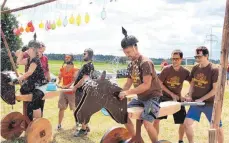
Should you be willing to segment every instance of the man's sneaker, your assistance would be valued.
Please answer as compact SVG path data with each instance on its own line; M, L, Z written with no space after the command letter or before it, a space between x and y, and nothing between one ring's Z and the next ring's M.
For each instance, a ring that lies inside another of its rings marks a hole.
M75 132L74 135L74 137L82 137L87 135L87 130L80 129L80 130Z
M62 128L60 123L57 127L57 130L61 130Z
M178 143L185 143L181 140L179 140Z

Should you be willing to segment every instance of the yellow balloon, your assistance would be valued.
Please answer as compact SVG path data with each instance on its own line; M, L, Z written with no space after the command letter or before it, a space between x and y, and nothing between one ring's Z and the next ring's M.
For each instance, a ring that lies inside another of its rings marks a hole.
M76 24L79 26L81 23L81 16L79 14L76 19Z
M85 23L88 23L90 21L90 17L88 13L86 13L85 18Z
M74 20L75 20L73 15L71 15L70 19L69 17L69 22L70 24L74 24Z
M62 24L62 22L60 18L59 18L56 23L56 24L59 28Z
M41 22L39 25L39 28L42 28L40 29L44 28L44 25L42 21Z

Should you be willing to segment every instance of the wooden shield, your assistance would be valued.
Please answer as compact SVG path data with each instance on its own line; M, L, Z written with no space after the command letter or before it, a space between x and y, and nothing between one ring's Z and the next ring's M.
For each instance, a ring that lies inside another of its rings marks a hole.
M99 142L102 143L115 143L124 142L131 138L131 136L128 132L127 129L126 129L122 127L116 127L114 128L113 128L107 131L102 138L103 139Z
M24 127L23 129L23 122L25 121L25 117L19 112L13 112L9 113L9 114L2 118L1 123L1 135L4 139L9 140L10 140L20 137L20 136L25 129Z
M25 134L26 136L26 141L29 143L49 143L51 141L52 137L52 127L50 123L47 119L43 118L39 118L37 119L36 119L30 123L27 129Z

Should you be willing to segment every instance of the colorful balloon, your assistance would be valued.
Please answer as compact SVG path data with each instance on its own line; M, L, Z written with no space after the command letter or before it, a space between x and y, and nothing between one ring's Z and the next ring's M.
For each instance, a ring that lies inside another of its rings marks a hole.
M42 21L41 22L39 25L39 28L43 29L44 27L44 25Z
M86 13L85 16L85 23L88 23L90 19L90 17L88 13Z
M59 17L56 23L56 24L59 28L62 24L62 22L60 18Z
M66 27L68 23L67 16L64 18L63 25L65 27Z
M73 15L71 15L70 19L69 17L69 22L70 24L74 24L74 22L75 20Z
M76 24L79 26L81 23L81 16L79 14L76 19Z
M55 30L56 28L56 24L54 20L51 26L52 30Z

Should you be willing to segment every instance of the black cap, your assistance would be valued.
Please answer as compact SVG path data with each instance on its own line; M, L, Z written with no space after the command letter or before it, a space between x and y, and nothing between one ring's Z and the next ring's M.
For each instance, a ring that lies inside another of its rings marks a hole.
M38 48L36 49L40 48L40 43L34 40L30 40L32 41L29 41L28 46L28 48L34 47L32 48Z
M122 39L121 44L122 48L124 49L128 47L128 46L132 46L136 45L139 41L138 40L135 36L131 35L129 35L128 37L127 32L122 26L122 32L125 37Z

